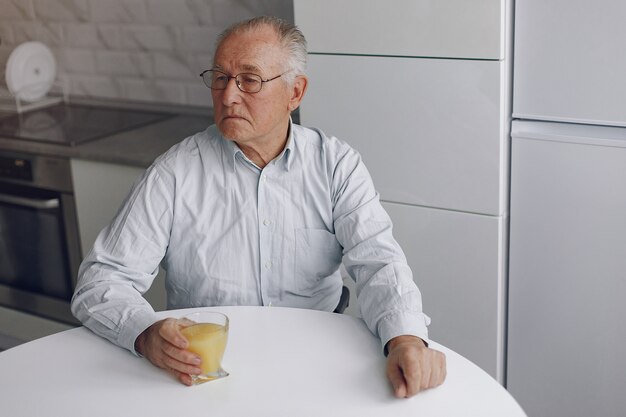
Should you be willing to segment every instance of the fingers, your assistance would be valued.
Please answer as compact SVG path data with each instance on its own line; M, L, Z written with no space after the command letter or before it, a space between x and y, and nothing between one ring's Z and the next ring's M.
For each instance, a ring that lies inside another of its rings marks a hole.
M429 376L428 369L424 369L419 362L418 358L410 357L405 357L403 361L400 362L400 367L406 381L406 398L414 396L419 392L427 388L427 384L423 383L428 381Z
M164 369L176 379L183 384L189 386L193 385L193 383L192 376L189 374L171 369Z
M159 335L161 338L160 347L163 355L162 360L166 368L182 374L200 374L201 370L198 367L202 361L199 356L186 350L189 344L187 340L180 331L181 325L178 320L172 319L167 319L159 329Z
M187 386L191 386L193 383L191 376L187 374L181 373L180 373L178 377L178 380L183 384Z
M405 354L399 358L398 367L402 373L406 382L406 388L405 397L407 398L415 395L423 389L423 377L428 375L423 371L425 371L419 362L419 356L415 355Z
M421 391L441 385L444 381L446 376L446 368L445 355L441 352L425 347L424 345L411 342L398 344L389 353L387 365L387 375L394 389L394 394L398 397L410 397L415 395Z
M387 376L392 385L394 391L394 395L399 398L403 398L407 396L407 388L405 379L401 368L392 363L388 360L387 372Z
M191 375L197 375L202 373L199 367L201 360L199 356L184 349L188 348L188 342L180 332L181 326L176 319L166 319L155 323L146 330L146 335L142 335L143 340L143 355L158 367L165 369L182 383L186 385L192 385Z
M166 342L163 346L161 360L164 368L182 373L196 375L201 373L199 366L201 362L200 358L196 355L188 351L180 349Z
M188 327L184 325L184 324L175 319L165 319L159 329L159 334L163 339L179 349L186 349L188 345L188 341L186 339L179 330L183 327Z
M445 380L447 374L446 367L446 359L445 355L441 352L431 349L430 350L433 357L432 357L430 369L431 373L428 384L428 387L435 387L441 385Z
M192 375L198 375L202 373L201 369L199 368L200 362L199 358L189 352L183 351L177 349L178 352L174 351L170 351L162 356L161 367L165 369L183 384L188 386L192 385Z
M413 395L420 391L436 387L442 384L445 379L445 355L441 352L432 349L426 348L422 353L417 363L420 368L417 373L416 378L417 383Z

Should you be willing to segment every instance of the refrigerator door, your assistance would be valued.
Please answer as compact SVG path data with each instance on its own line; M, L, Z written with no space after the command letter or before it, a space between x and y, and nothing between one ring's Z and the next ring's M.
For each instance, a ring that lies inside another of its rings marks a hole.
M503 157L508 151L505 136L504 99L501 92L504 64L498 61L487 61L324 55L310 55L309 60L310 86L300 111L301 119L305 125L316 127L347 142L361 153L383 200L499 216L505 212L508 181L505 175L508 161Z
M626 343L626 330L624 326L626 285L626 128L566 125L546 122L515 122L513 126L510 234L508 361L507 388L531 417L560 417L615 416L625 414L626 398L622 393L626 383L624 347Z
M517 118L608 125L626 126L626 81L626 53L624 53L626 2L615 0L574 1L570 0L527 0L516 2L515 26L514 93L513 116Z

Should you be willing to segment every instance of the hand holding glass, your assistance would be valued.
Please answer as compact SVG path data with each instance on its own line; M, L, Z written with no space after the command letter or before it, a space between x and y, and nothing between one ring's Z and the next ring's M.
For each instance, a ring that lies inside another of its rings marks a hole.
M229 374L223 370L221 363L227 342L229 326L229 320L227 316L221 313L209 311L203 312L196 312L188 315L183 318L186 327L180 330L184 337L188 340L189 344L187 350L200 356L202 362L200 366L203 374L197 375L192 375L192 381L194 385L228 376Z

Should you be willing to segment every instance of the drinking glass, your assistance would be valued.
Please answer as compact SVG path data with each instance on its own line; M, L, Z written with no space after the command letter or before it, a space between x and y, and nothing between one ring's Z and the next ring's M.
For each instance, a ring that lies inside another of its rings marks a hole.
M202 370L202 374L198 375L192 375L192 382L196 385L209 381L225 377L229 375L222 367L221 364L227 343L229 327L229 319L225 314L211 311L201 311L189 314L183 317L184 327L181 332L189 343L187 350L197 354L201 359L200 369Z

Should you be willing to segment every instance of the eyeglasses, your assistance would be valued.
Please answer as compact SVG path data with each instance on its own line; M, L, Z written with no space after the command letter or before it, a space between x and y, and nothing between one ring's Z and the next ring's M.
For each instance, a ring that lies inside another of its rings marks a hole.
M200 75L207 87L213 90L225 90L231 78L236 80L236 84L240 91L251 94L258 93L262 88L263 84L269 82L278 78L285 74L286 72L264 81L261 76L251 73L241 73L234 76L229 75L219 70L213 69L203 71Z

